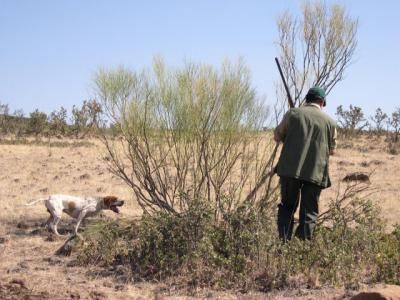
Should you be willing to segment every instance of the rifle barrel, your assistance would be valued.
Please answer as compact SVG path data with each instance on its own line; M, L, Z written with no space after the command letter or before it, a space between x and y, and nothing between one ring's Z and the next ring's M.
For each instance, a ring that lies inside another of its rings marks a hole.
M294 103L290 93L285 79L280 65L279 61L277 57L275 57L275 61L277 65L279 72L285 88L287 95L290 108L294 108Z

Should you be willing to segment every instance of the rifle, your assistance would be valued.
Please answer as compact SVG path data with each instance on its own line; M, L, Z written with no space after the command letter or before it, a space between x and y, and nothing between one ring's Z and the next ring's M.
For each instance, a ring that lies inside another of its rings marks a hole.
M264 174L259 182L248 195L245 200L245 202L246 202L252 199L261 186L265 183L265 182L269 177L269 180L267 190L267 194L265 198L266 199L268 199L271 182L273 176L276 172L276 166L270 171L267 172L269 166L273 165L274 161L279 145L279 143L276 143L276 144L273 151L269 161L267 163L264 170L263 169L263 174ZM275 57L275 61L277 66L287 95L288 101L290 108L294 108L294 103L292 98L288 87L282 71L279 61L277 57Z
M294 108L295 106L289 90L285 79L280 65L279 61L277 57L275 57L275 61L279 71L282 81L284 85L288 100L290 108Z

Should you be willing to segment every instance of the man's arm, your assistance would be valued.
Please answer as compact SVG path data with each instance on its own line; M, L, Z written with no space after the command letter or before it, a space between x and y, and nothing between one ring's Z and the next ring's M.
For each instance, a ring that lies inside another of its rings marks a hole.
M283 142L286 136L288 128L289 120L289 110L284 116L282 120L279 125L275 128L274 133L274 138L275 142L280 143L278 142Z

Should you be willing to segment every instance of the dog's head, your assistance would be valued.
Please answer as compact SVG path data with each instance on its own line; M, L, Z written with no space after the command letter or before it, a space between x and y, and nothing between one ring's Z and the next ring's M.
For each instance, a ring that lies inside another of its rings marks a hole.
M117 198L118 197L112 196L107 196L103 198L103 201L104 209L109 209L116 213L119 213L119 209L118 207L122 206L124 203L124 201Z

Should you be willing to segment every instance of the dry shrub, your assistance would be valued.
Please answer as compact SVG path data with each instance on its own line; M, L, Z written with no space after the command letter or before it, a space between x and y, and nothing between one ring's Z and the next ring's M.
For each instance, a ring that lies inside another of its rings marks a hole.
M177 215L189 213L194 203L201 202L212 207L215 220L220 219L222 202L234 210L243 200L259 202L270 196L266 190L261 188L255 193L250 192L252 188L258 186L267 170L272 164L270 153L275 144L262 130L268 119L268 108L262 102L251 85L249 71L241 60L236 64L226 62L219 68L203 64L188 64L178 69L167 67L161 59L155 59L152 70L139 72L122 67L111 69L101 69L95 76L96 96L103 105L108 118L121 134L121 139L116 140L111 136L104 135L103 140L107 150L107 163L111 172L123 180L131 189L143 211L150 214L157 213L161 210L169 214Z

